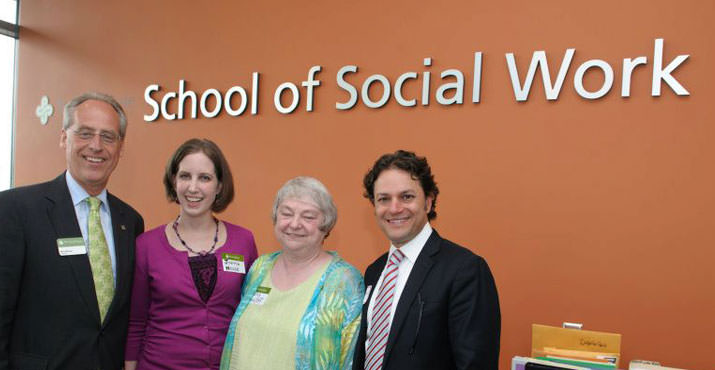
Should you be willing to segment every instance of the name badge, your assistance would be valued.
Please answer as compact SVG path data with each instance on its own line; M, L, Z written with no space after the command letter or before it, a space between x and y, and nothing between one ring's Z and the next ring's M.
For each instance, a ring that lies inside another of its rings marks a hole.
M246 273L244 261L244 256L239 254L224 253L222 254L223 270L229 272L245 274Z
M371 285L366 288L366 289L363 301L363 305L367 302L370 295L371 289L372 289L372 285Z
M80 255L87 254L87 247L82 237L76 237L72 238L61 238L57 239L58 252L60 256L65 256Z
M271 288L267 287L259 286L256 291L256 292L252 298L251 303L252 304L259 305L263 305L265 302L271 290Z

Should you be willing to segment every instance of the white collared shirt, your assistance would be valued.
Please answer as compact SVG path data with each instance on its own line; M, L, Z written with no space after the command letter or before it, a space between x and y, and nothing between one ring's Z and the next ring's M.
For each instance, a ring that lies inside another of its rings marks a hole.
M89 245L88 224L88 218L90 210L90 206L86 200L90 195L86 191L71 175L69 171L66 171L66 181L71 197L78 223L86 246ZM116 288L116 260L111 215L108 204L107 193L106 188L96 197L101 201L100 208L100 217L102 226L109 251L115 285ZM89 248L87 247L87 252L89 255Z
M428 221L421 231L410 241L398 249L405 255L399 266L398 275L395 285L395 290L390 315L390 328L394 319L395 310L413 267L419 255L430 236L433 230ZM368 340L371 333L372 319L372 310L380 288L382 284L385 273L384 267L380 277L373 289L367 312L367 326ZM389 257L397 247L391 244L389 249L388 258L389 263ZM368 341L365 341L365 346L367 350Z

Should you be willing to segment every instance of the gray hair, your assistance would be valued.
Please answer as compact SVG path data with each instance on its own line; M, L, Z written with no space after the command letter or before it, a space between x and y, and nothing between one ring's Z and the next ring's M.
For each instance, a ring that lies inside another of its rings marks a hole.
M323 215L323 221L319 227L321 231L325 232L327 236L335 225L337 221L337 209L330 194L325 186L318 180L314 178L305 176L299 176L288 181L278 190L273 204L272 215L273 224L275 225L277 218L277 210L284 200L289 199L298 199L304 197L308 197L316 204Z
M119 133L120 137L124 138L126 133L127 119L126 115L121 105L111 96L106 94L95 92L88 92L76 97L71 100L64 106L63 119L63 129L67 130L74 122L74 113L79 105L88 100L95 100L104 102L112 106L112 107L117 113L119 117L119 124L120 122Z

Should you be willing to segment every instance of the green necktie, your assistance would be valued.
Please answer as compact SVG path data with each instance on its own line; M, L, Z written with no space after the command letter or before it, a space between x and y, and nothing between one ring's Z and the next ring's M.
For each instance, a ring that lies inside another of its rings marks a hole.
M103 322L114 295L114 286L113 275L108 247L101 223L99 209L101 202L98 198L94 197L87 198L90 207L90 211L88 221L89 247L89 257L101 319Z

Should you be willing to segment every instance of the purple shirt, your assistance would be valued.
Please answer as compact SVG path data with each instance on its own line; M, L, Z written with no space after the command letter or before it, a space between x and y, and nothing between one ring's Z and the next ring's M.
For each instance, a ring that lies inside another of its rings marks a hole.
M215 289L206 304L201 300L190 271L187 252L180 252L169 244L164 231L166 226L161 226L141 234L136 240L136 264L132 295L130 320L125 359L129 361L138 361L137 369L218 369L226 335L232 316L240 300L241 290L245 274L258 255L252 233L242 227L224 222L227 232L226 243L214 252L217 259L217 279ZM222 256L227 253L243 256L245 273L225 271Z

